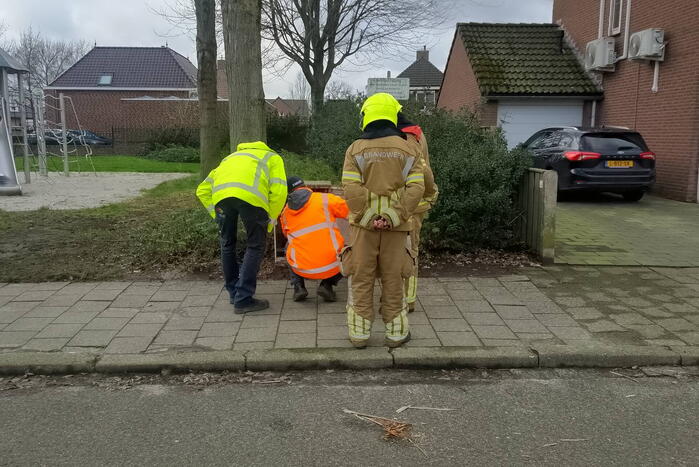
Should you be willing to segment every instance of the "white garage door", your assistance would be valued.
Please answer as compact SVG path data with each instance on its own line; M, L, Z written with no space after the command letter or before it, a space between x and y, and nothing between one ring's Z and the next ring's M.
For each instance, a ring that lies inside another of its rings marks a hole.
M498 106L498 124L503 130L510 148L526 140L537 131L547 127L562 126L577 126L582 124L583 101L563 101L535 100L533 101L499 101Z

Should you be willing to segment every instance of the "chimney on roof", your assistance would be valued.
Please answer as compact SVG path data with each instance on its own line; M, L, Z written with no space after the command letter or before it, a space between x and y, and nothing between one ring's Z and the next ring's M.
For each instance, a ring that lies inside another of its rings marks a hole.
M387 72L387 78L391 78L391 72L389 69Z
M418 61L422 59L429 61L429 52L426 48L426 46L423 46L423 50L418 50L416 54L416 60Z

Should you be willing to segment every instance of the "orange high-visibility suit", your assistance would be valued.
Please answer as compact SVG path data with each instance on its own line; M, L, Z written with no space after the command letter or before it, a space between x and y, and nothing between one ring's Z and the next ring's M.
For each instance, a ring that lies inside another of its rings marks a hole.
M281 224L283 232L288 237L288 245L286 254L287 260L292 270L301 277L312 279L327 279L340 273L340 264L337 256L344 245L344 239L335 223L337 218L346 218L350 212L346 203L342 198L332 194L312 192L309 188L303 187L294 191L295 197L299 200L290 199L281 216Z

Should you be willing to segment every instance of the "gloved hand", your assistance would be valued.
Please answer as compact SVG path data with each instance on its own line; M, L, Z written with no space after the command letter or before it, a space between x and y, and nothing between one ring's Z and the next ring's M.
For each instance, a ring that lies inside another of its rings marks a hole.
M390 221L385 218L381 216L379 216L373 220L373 228L376 230L382 231L389 230L392 228Z

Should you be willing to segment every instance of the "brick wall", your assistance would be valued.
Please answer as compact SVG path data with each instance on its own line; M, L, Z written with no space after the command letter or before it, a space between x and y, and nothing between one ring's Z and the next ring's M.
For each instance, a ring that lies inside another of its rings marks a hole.
M473 111L479 110L482 101L482 97L462 39L459 32L457 31L454 39L445 71L444 77L437 104L439 107L454 111L457 111L466 106Z
M613 73L604 73L602 78L605 96L597 110L597 124L628 126L637 130L643 135L650 147L657 155L657 182L655 191L664 196L683 201L697 201L697 171L699 167L699 54L697 50L699 39L699 1L663 0L661 4L653 0L632 0L630 33L653 27L664 27L668 44L664 62L660 66L659 92L651 92L653 77L653 65L645 62L619 61ZM554 0L553 21L560 23L583 53L586 43L598 37L599 0ZM621 35L616 36L618 54L622 55L627 2L624 1ZM605 7L604 35L608 32L609 6L611 0L607 0Z

